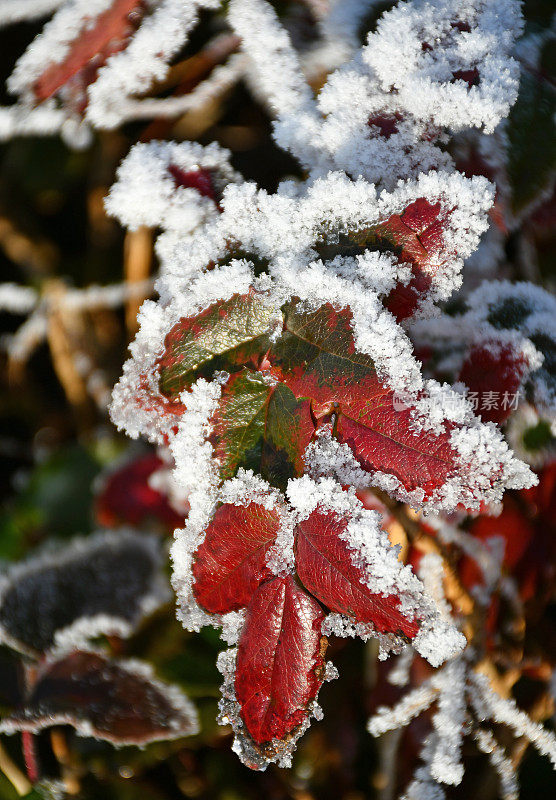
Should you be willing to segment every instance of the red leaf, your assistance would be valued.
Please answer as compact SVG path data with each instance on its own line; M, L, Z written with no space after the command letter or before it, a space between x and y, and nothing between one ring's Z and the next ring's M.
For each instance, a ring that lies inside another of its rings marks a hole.
M362 229L338 233L333 241L316 242L315 248L324 262L338 255L354 255L368 251L372 251L389 254L401 263L412 265L412 279L407 286L399 285L393 289L385 304L398 320L406 319L415 311L420 301L430 288L439 266L439 253L444 245L444 231L447 227L449 214L442 212L440 202L433 204L424 198L418 198L399 214L393 214L385 220ZM387 118L377 117L369 119L369 124L376 125L387 139L395 131L395 123Z
M370 471L380 471L395 475L409 492L422 487L427 498L455 471L455 454L449 443L449 431L437 435L427 431L415 432L412 426L411 408L395 405L395 393L379 380L371 357L356 350L351 323L352 316L349 310L336 311L328 303L314 312L301 312L294 306L287 310L284 333L270 353L274 374L286 383L298 398L311 398L313 412L317 418L335 412L337 416L336 433L338 440L348 445L363 468Z
M433 205L423 199L420 199L408 205L401 217L401 221L419 235L421 235L431 226L438 221L438 216L440 212L440 202Z
M95 502L95 514L99 524L105 527L115 527L123 522L136 526L146 522L157 520L172 531L184 523L184 515L179 515L170 505L167 498L149 485L149 477L164 466L164 462L153 453L133 460L108 476Z
M527 366L527 360L509 344L502 345L485 343L474 347L468 355L457 378L476 394L476 412L485 422L490 421L498 423L504 422L515 408L512 404L513 396L519 391ZM505 392L510 400L504 404L503 399ZM493 390L497 396L493 397Z
M348 520L335 513L316 510L296 527L296 561L299 578L310 592L331 610L347 616L357 622L370 623L380 632L400 633L412 640L419 630L419 622L408 620L399 610L400 600L396 595L385 595L373 593L366 584L364 572L353 563L353 553L345 540L340 538L348 524Z
M194 188L198 191L200 195L207 197L216 203L216 199L211 172L208 169L200 168L196 170L185 171L175 165L171 164L168 169L178 187Z
M176 686L170 686L155 680L148 665L137 662L114 661L99 653L82 651L77 651L49 663L43 663L39 669L36 682L30 691L26 704L0 721L0 730L19 730L38 731L57 725L71 725L82 735L108 741L120 746L126 744L144 745L149 742L190 735L198 731L195 709Z
M398 132L397 122L402 121L402 115L397 112L390 114L377 114L370 116L367 122L367 126L374 126L378 128L381 136L386 139L388 139L394 134Z
M470 69L464 70L459 70L452 72L453 80L461 80L468 84L468 88L479 85L480 81L480 74L476 67Z
M320 632L324 614L318 603L297 586L289 574L264 583L255 591L248 609L246 621L239 644L235 685L236 695L241 707L241 716L252 739L258 744L286 737L306 719L308 704L315 699L323 680L325 639Z
M449 443L449 432L438 435L426 431L416 432L412 429L411 409L407 408L397 408L394 402L396 393L382 386L375 377L361 384L359 397L352 396L349 403L341 406L337 427L337 437L339 441L348 445L363 468L369 471L379 471L394 475L409 492L421 487L427 499L442 485L454 471L456 455Z
M51 63L34 84L34 93L39 102L48 99L71 80L74 90L81 91L94 81L100 67L104 65L109 57L125 48L129 39L138 27L145 12L145 0L114 0L110 8L98 16L96 20L90 27L85 27L91 20L87 20L62 62Z
M398 320L408 318L415 310L421 297L429 290L436 267L432 256L442 247L445 222L440 216L440 203L432 204L423 198L419 198L408 206L402 215L394 215L379 227L385 237L390 238L400 250L397 254L400 261L412 264L413 277L407 286L398 285L389 295L386 305Z
M280 523L278 513L273 510L268 510L258 503L251 503L246 507L223 503L217 510L207 529L205 539L196 552L192 570L194 578L193 590L198 603L209 612L221 614L247 606L257 585L273 575L266 565L266 556L276 537Z

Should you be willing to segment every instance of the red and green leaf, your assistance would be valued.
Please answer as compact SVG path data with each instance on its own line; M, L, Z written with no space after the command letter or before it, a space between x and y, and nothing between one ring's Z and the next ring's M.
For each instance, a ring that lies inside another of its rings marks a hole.
M198 315L184 318L174 325L165 340L165 350L158 362L160 392L168 398L174 399L200 377L211 378L215 370L236 371L253 360L257 361L269 347L269 335L274 316L274 310L254 293L238 294L228 300L215 302Z
M280 383L271 384L265 380L263 375L245 370L231 378L224 388L218 407L211 420L212 430L210 440L214 448L214 454L220 465L220 473L223 480L232 477L240 466L258 472L272 484L284 490L289 478L301 475L304 467L302 456L314 433L315 427L311 415L310 404L306 399L297 400L290 388Z
M398 596L373 593L366 583L366 577L362 569L353 563L354 554L346 540L340 537L347 531L348 519L336 513L317 509L307 519L296 525L296 562L298 576L306 588L319 600L332 611L342 614L359 623L371 623L380 632L394 633L413 640L419 629L418 622L407 618L399 609L401 600Z
M379 471L394 475L408 492L421 487L428 498L455 470L455 454L449 443L449 432L438 435L425 431L418 433L412 428L411 408L399 408L394 405L395 394L378 379L372 358L356 350L351 324L352 316L350 310L335 311L329 303L312 312L304 312L295 303L286 310L284 333L268 355L274 370L297 396L311 398L313 414L317 417L332 413L336 414L335 430L338 440L348 445L363 468L369 471Z
M287 575L262 583L254 593L247 611L247 617L238 648L235 689L243 721L252 739L259 745L290 736L306 719L311 701L315 700L323 681L324 667L324 652L327 642L320 632L324 614L318 603L298 587L291 576Z
M50 64L36 81L33 88L35 96L39 102L43 101L53 96L63 87L70 84L70 89L79 94L96 79L98 71L112 55L125 49L130 38L137 29L145 14L146 4L143 0L114 0L111 6L97 17L93 24L84 25L78 36L71 45L68 52L62 61ZM83 97L83 106L87 103Z
M269 510L257 503L251 503L246 507L225 503L217 509L206 531L205 539L196 552L192 570L194 578L193 591L198 603L208 612L221 614L247 606L257 586L273 575L266 564L267 553L274 542L280 526L280 519L276 510Z
M395 257L399 263L411 264L413 276L407 286L399 285L391 292L386 302L388 308L398 320L406 319L414 312L422 298L430 288L438 266L436 257L443 244L444 239L443 235L447 223L439 202L433 204L422 197L407 206L403 213L391 215L387 220L360 230L339 235L337 242L317 244L317 250L322 259L331 259L337 255L352 256L368 250L389 254Z

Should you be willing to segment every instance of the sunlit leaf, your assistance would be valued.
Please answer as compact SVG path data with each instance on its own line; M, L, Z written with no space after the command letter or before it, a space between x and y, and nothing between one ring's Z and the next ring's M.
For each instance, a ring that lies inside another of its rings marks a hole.
M273 309L262 301L255 293L244 295L235 295L229 300L215 303L196 316L185 318L176 324L168 334L165 341L165 350L158 363L160 378L159 382L160 390L165 396L174 399L200 376L209 377L217 370L236 371L253 357L261 356L269 346L269 334L274 315Z
M323 656L327 641L321 636L320 629L324 615L318 603L297 586L290 575L276 578L261 585L254 593L247 612L247 618L239 645L235 686L243 720L250 735L257 744L269 743L273 739L280 739L291 733L306 719L308 706L315 698L322 683L324 666Z

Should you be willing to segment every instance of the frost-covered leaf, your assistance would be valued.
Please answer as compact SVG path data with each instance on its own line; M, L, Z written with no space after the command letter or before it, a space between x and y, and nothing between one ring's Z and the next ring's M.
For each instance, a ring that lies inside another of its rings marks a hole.
M551 417L556 407L556 337L552 334L556 303L552 295L540 287L529 283L511 283L507 281L494 281L483 283L465 299L466 308L463 312L415 323L411 333L418 346L430 346L440 371L462 381L475 393L474 404L477 411L484 419L500 422L505 420L510 412L517 410L520 399L527 398L542 413L547 411Z
M270 755L273 751L272 739L282 739L292 734L306 720L310 704L314 701L324 678L324 652L327 641L320 633L324 614L318 603L298 587L291 576L287 575L263 583L253 594L238 649L235 688L241 711L241 716L250 735L256 744L265 746Z
M309 401L305 399L297 400L290 388L280 383L274 384L266 382L262 374L244 371L232 377L224 388L217 410L211 420L212 432L210 438L220 469L221 477L225 479L233 476L239 467L256 470L273 485L284 489L289 478L299 476L304 468L302 456L313 435L315 427L312 420Z
M71 725L79 735L108 741L118 746L133 744L143 745L153 741L171 739L194 734L198 731L197 714L192 704L177 686L169 685L156 680L149 665L142 662L111 660L99 652L77 651L56 660L44 662L38 669L35 681L29 691L25 705L0 720L0 731L7 733L22 731L37 732L56 725Z
M127 119L145 118L145 104L147 116L174 115L182 111L183 99L177 97L179 108L175 110L174 97L153 100L144 98L145 93L167 76L170 63L187 41L189 31L196 25L200 8L218 8L219 0L65 0L52 5L60 6L54 16L19 59L8 82L10 91L18 97L19 102L3 110L0 135L4 138L20 134L49 134L61 132L72 146L83 147L90 143L90 125L102 129L115 128ZM237 78L237 70L225 70L224 83L233 83ZM209 75L209 85L221 87L219 71L213 81ZM194 106L197 97L191 102L189 95L184 104Z
M357 556L345 535L349 520L335 513L316 510L296 527L296 563L298 575L306 588L332 611L342 614L357 622L370 623L380 632L399 634L408 639L414 638L420 628L417 620L409 619L400 610L400 597L373 592L367 584L365 573L356 563Z
M216 202L216 196L211 172L207 169L203 168L187 171L173 164L171 164L168 170L172 176L177 187L191 188L196 190L201 196L206 197Z
M2 579L0 586L0 639L24 652L44 652L59 642L83 643L101 634L130 635L144 616L168 599L169 591L161 571L162 553L157 538L123 530L110 534L100 534L78 541L62 550L33 558L11 569Z
M236 371L252 358L260 357L268 349L270 328L274 317L274 311L253 293L246 295L235 295L229 300L213 304L196 316L183 319L172 328L165 339L165 350L159 361L160 389L165 396L175 399L199 377L211 377L215 370Z
M87 101L85 91L88 85L94 81L99 70L110 56L124 49L129 39L141 22L147 5L143 0L114 0L109 8L97 16L92 25L90 18L83 26L61 61L52 60L35 82L33 89L36 98L40 103L58 92L64 87L67 94L82 111Z
M272 573L267 564L267 555L275 540L280 526L279 516L274 509L269 510L257 503L251 503L246 507L225 503L217 509L207 529L203 542L195 553L192 568L194 578L193 591L198 602L206 610L212 613L221 614L247 606L250 601L254 591L261 582L271 577Z
M195 142L148 141L135 144L117 170L117 179L111 188L105 204L107 211L131 230L143 225L168 231L178 230L182 235L199 228L203 223L216 220L219 213L217 205L227 184L241 181L239 176L229 165L229 152L213 142L205 146ZM161 237L157 244L160 249Z
M342 406L337 425L337 436L339 441L348 445L363 468L369 471L378 471L393 475L398 479L407 491L422 489L425 497L432 496L456 471L457 454L450 443L449 431L439 434L423 431L415 432L410 408L396 408L396 395L375 380L363 384L360 396L352 398L349 404Z
M332 413L337 414L336 431L338 440L348 445L363 468L369 471L378 471L395 475L409 492L420 487L430 496L455 471L455 456L447 433L436 435L427 431L415 432L410 408L396 405L396 394L378 378L372 359L355 349L350 310L335 311L329 304L313 312L304 312L299 305L292 305L286 313L284 332L268 356L296 397L311 397L313 411L318 417Z
M316 250L323 259L330 259L337 255L352 256L369 251L375 251L393 256L400 263L411 264L412 280L406 285L398 285L390 294L386 302L388 309L400 320L410 317L431 286L432 280L438 268L438 254L444 244L444 235L448 224L447 215L442 213L440 201L434 204L422 197L407 206L403 213L391 215L388 219L376 225L345 234L340 234L338 244L318 244Z
M363 59L376 75L384 92L395 89L400 106L418 119L427 120L454 130L475 126L490 133L507 113L517 94L519 67L510 56L510 49L522 26L519 4L511 0L502 0L493 8L487 0L475 0L465 5L453 0L414 0L410 3L400 3L382 16L363 51Z
M460 651L466 642L452 625L443 620L421 582L409 566L400 561L398 548L393 546L381 525L382 519L380 512L366 510L358 499L329 477L314 481L305 476L289 484L288 497L298 515L295 550L298 575L305 587L334 612L326 621L325 634L377 636L384 650L397 649L409 640L420 654L436 666Z

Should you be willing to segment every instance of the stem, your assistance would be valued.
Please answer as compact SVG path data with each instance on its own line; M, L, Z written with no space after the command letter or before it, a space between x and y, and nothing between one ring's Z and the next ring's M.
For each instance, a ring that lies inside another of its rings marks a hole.
M68 746L65 734L63 730L59 728L53 728L50 732L50 740L53 753L60 765L62 776L66 791L68 795L75 795L79 794L81 788L79 779L80 771L77 764L74 763L71 752Z
M40 776L40 772L35 745L34 734L30 731L22 731L21 735L23 752L27 774L30 782L34 784L38 782Z
M23 796L27 794L31 791L32 787L31 783L14 762L6 751L0 742L0 770L12 784L19 796Z

